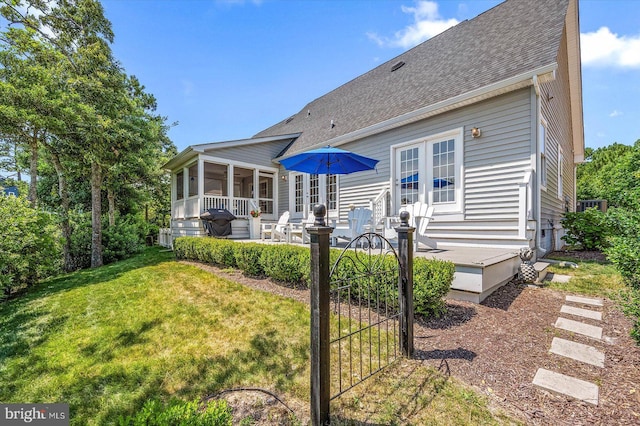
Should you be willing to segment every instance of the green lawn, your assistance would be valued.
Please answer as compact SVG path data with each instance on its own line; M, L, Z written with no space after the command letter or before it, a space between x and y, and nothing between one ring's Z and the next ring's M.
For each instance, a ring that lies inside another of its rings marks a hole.
M572 262L578 265L578 268L553 264L548 268L549 272L557 274L573 276L568 283L549 282L549 287L554 289L587 295L603 297L614 299L620 291L626 289L620 274L616 269L613 264L607 262L587 261L581 261L577 259L566 257L555 257L556 260L560 260Z
M309 389L309 310L305 304L250 289L174 260L173 254L153 248L132 259L92 270L82 271L47 281L19 298L0 304L0 402L65 402L70 404L72 425L116 423L119 416L133 414L149 398L192 400L223 389L245 385L264 387L308 407ZM394 416L407 419L407 423L420 424L431 418L449 419L451 424L502 424L501 417L494 418L480 397L416 362L411 375L398 382L403 367L399 364L380 377L368 380L360 390L370 389L385 398L373 409L352 404L355 392L351 391L335 401L337 417L350 424L358 419L385 422ZM417 388L421 390L406 414L408 395L416 395ZM392 384L385 384L385 380L397 380Z

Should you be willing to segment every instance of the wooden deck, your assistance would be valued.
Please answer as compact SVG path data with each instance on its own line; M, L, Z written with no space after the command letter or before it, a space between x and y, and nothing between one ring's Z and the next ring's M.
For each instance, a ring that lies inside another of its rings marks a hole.
M514 249L479 247L442 246L437 249L421 249L414 253L415 257L433 258L452 262L457 266L450 292L447 297L452 299L468 301L479 303L494 291L511 280L517 274L520 263L519 251ZM255 240L234 240L238 241L246 241L259 242L267 244L280 244L276 242ZM343 240L341 240L335 248L344 248L348 244ZM299 243L291 243L298 245L304 245Z

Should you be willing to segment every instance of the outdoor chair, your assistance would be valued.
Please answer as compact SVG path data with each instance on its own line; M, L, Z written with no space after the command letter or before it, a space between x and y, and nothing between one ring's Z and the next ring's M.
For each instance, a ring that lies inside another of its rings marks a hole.
M346 239L350 241L362 234L368 231L371 223L372 215L372 210L367 208L359 207L348 212L348 229L342 229L340 230L336 229L334 237L339 238Z
M290 214L289 211L285 211L280 217L277 223L261 223L261 230L260 234L263 241L267 236L273 241L285 241L290 242L289 221Z
M291 223L289 231L292 242L294 238L299 238L302 243L305 244L309 242L309 236L307 230L308 227L313 226L315 220L314 216L310 214L306 219L299 223Z
M409 225L416 228L414 235L414 251L418 250L421 244L433 249L437 248L437 242L429 238L426 233L429 224L432 219L434 208L433 206L429 206L425 203L419 201L415 203L402 208L401 211L406 211L410 213Z

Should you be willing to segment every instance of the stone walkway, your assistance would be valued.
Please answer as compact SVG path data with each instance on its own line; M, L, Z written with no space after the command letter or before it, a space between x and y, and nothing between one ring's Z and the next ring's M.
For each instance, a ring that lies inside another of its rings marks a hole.
M585 336L596 341L602 341L602 327L584 323L580 320L584 318L591 320L602 321L602 312L598 309L603 307L603 300L574 296L566 296L565 303L561 308L560 313L566 316L571 316L577 319L571 319L560 316L556 322L554 327ZM562 394L598 406L599 394L599 386L594 383L539 367L533 380L533 384L551 392ZM551 356L561 356L602 368L604 367L605 357L604 353L592 346L560 338L554 336L550 350Z

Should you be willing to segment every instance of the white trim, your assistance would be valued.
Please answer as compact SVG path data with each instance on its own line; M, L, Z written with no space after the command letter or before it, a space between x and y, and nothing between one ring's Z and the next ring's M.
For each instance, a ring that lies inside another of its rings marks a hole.
M564 157L562 145L558 144L557 163L557 198L564 202L563 196L564 188L564 184L563 180L564 174Z
M222 148L242 146L265 143L288 139L293 139L299 137L302 133L291 134L254 138L242 139L238 140L224 141L193 145L190 147L196 152L203 153L208 150L212 150Z
M540 162L539 173L540 189L543 191L547 191L548 175L548 156L546 152L548 148L547 144L548 140L548 123L540 114L540 118L538 124L538 129L544 128L544 134L542 138L539 131L538 131L537 136L538 139L537 144L537 150L539 154Z
M533 85L533 80L537 75L539 80L551 78L559 65L555 62L509 78L450 98L375 124L335 138L323 141L305 148L307 150L326 145L337 146L412 123L436 115L500 95ZM289 152L281 160L298 152Z

